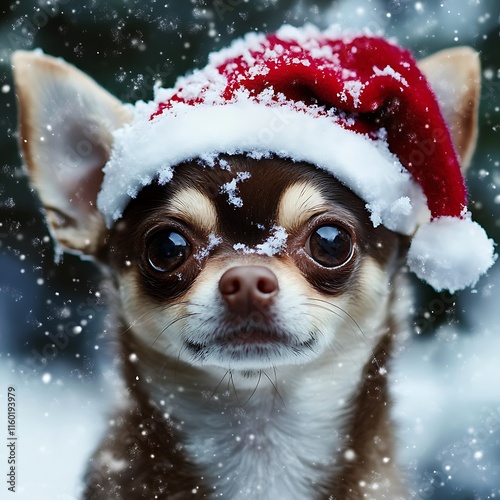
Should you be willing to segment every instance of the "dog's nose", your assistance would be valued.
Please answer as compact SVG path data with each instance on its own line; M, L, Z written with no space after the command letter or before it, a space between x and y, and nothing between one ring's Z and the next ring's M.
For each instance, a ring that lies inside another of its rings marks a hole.
M269 268L262 266L248 265L250 266L239 266L228 269L221 277L219 283L219 289L222 296L229 308L231 312L240 316L245 316L257 311L267 308L273 301L278 292L279 288L278 281L275 275Z

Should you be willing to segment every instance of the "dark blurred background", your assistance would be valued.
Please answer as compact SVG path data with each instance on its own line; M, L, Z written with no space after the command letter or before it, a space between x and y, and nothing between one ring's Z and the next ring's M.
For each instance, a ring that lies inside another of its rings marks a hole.
M273 31L286 22L296 26L311 22L324 28L333 23L356 29L366 28L393 36L419 58L441 49L466 44L479 51L483 68L483 84L480 113L480 140L468 178L472 211L475 218L496 241L500 241L500 117L500 0L407 1L403 0L319 0L312 2L297 0L195 0L188 1L124 0L103 1L92 0L23 0L3 1L0 10L0 291L0 362L20 368L26 381L62 374L78 383L98 382L100 374L99 364L109 351L106 333L109 329L105 315L108 298L106 287L98 284L99 272L93 263L68 254L56 265L52 245L42 217L39 203L28 185L18 152L16 130L16 105L9 58L14 50L39 48L76 65L125 102L152 99L154 83L171 86L177 77L189 70L204 65L208 54L249 31ZM454 324L460 335L470 335L469 295L486 293L484 284L457 297L435 293L430 288L414 279L417 295L414 311L414 342L426 342L441 324ZM442 487L434 498L485 499L473 488Z

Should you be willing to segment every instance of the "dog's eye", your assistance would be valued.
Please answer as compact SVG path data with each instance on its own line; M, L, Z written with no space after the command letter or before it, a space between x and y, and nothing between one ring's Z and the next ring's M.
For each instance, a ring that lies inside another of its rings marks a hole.
M184 237L176 231L164 230L156 233L147 241L147 258L149 263L156 271L165 272L171 272L181 265L187 258L190 252L190 245Z
M310 236L306 246L307 253L318 263L324 267L330 268L337 267L345 263L351 257L353 246L350 234L344 229L338 226L329 226L325 225L316 229Z

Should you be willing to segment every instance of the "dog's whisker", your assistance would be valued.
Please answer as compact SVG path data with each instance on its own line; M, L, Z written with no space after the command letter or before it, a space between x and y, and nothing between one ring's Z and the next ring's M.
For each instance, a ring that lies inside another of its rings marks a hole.
M142 314L138 317L129 322L129 326L122 332L125 334L132 330L133 328L141 325L145 323L157 315L165 312L177 307L185 306L191 303L187 301L182 301L177 303L167 304L161 304L153 306L147 311Z
M231 385L235 395L237 402L239 406L242 406L241 403L234 381L233 372L232 370L229 371L230 377L229 381Z
M158 306L154 306L149 310L140 315L139 317L129 322L129 326L122 332L125 334L132 330L135 327L142 324L141 320L147 315L150 314L152 318L156 313L157 315L158 310L164 310L165 306L161 305L156 305ZM171 305L175 305L177 304L173 304Z
M244 408L249 402L255 394L260 384L260 383L262 376L262 370L259 370L259 376L257 381L255 387L249 397L245 402L243 405Z
M281 395L278 389L277 384L277 378L275 383L270 377L264 369L262 372L264 374L271 384L273 388L275 393L282 403L284 407L285 408L286 408L286 404ZM273 366L274 374L276 378L276 368L277 367Z
M176 363L174 371L174 384L178 383L177 382L177 375L179 371L179 367L182 354L186 349L187 351L187 347L184 343L179 350L179 351L178 355L176 359Z
M160 365L158 369L158 375L161 376L165 371L166 373L169 362L169 360L167 357ZM175 376L174 379L175 381Z
M195 313L187 313L182 315L175 318L171 321L164 327L160 330L160 332L156 337L150 346L150 350L161 336L172 326L180 321L195 315Z
M317 298L309 298L308 301L309 305L325 310L337 316L345 322L350 327L356 335L360 334L366 341L366 336L362 329L358 323L352 315L339 306L331 303L325 300ZM319 302L320 304L315 303Z
M227 370L222 377L215 388L213 390L210 397L210 400L212 400L215 396L219 388L228 374L230 374L230 370Z
M356 335L361 334L364 342L367 343L367 339L365 334L360 326L357 322L352 316L339 306L330 303L322 299L314 298L310 298L309 301L310 305L316 307L320 307L323 309L328 311L342 319L352 328ZM378 361L373 347L370 347L370 351L372 355L372 361L380 368L379 362ZM330 309L330 307L335 308L339 310L347 316L347 319L345 318L335 310ZM337 343L337 347L332 346L332 349L336 350L342 345L339 343ZM356 329L354 329L348 320L352 321L356 327ZM321 302L322 305L311 303L313 301Z

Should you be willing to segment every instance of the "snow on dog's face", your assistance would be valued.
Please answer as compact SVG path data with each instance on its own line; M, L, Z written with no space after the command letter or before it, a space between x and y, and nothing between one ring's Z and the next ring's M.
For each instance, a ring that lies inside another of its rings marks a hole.
M129 206L112 231L109 258L118 275L126 319L141 342L166 356L194 365L213 365L232 370L253 371L284 365L309 363L330 349L346 350L373 339L363 337L375 331L386 314L385 305L390 293L390 281L398 253L399 237L382 226L373 228L363 202L329 175L309 165L274 159L253 160L249 158L226 156L211 167L194 162L176 167L173 180L165 186L153 185L145 188Z

